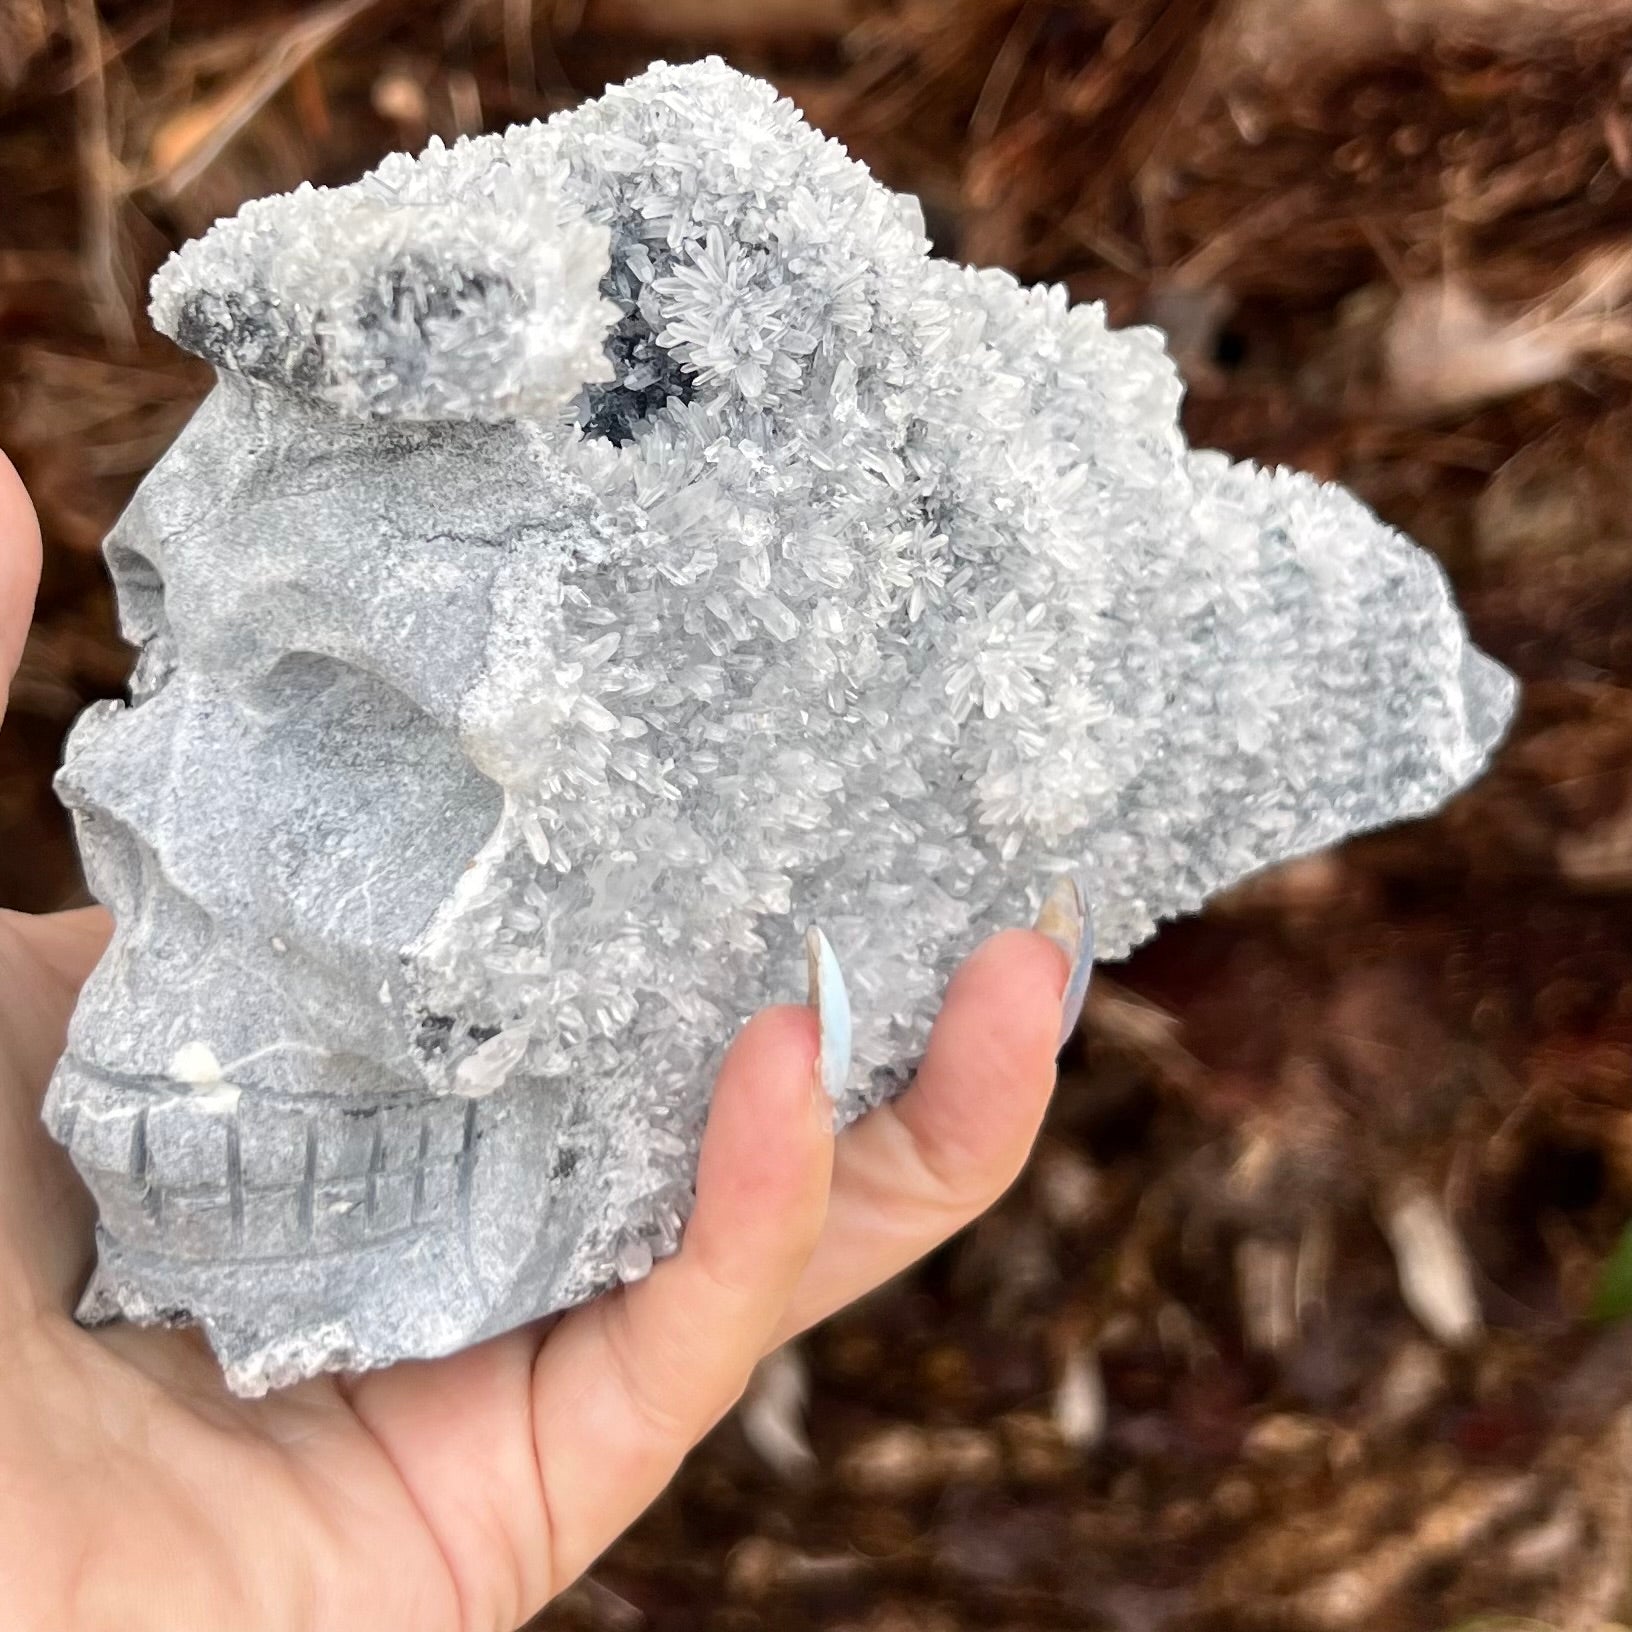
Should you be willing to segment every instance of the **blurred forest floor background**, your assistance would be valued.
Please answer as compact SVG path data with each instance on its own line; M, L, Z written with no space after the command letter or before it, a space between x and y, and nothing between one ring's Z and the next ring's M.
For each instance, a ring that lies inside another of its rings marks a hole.
M1523 715L1493 774L1442 816L1261 877L1098 980L1034 1164L1000 1210L913 1275L774 1359L655 1511L545 1618L559 1628L739 1629L1426 1632L1476 1624L1591 1629L1625 1620L1632 1569L1632 1327L1605 1318L1632 1304L1615 1249L1632 1207L1632 3L1604 0L365 0L306 6L211 0L3 0L0 29L0 437L37 497L48 547L38 615L0 743L0 903L44 909L76 897L74 854L47 785L64 729L85 702L118 692L126 670L97 553L103 531L209 383L204 370L149 332L142 289L165 253L252 194L351 178L387 150L548 114L647 62L714 52L768 76L893 185L921 195L939 250L1106 301L1115 320L1163 325L1189 382L1192 440L1345 481L1444 560L1479 640L1525 680Z

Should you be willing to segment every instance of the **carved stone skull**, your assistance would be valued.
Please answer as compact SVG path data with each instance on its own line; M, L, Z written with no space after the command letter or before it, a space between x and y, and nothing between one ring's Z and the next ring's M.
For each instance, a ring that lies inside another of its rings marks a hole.
M802 926L820 922L844 964L858 1024L844 1119L895 1089L922 1045L944 975L986 930L1026 919L1057 871L1076 870L1110 956L1254 868L1433 806L1476 772L1508 717L1510 680L1467 645L1437 566L1342 492L1187 452L1175 427L1180 386L1154 334L1107 332L1100 310L928 259L915 204L887 193L764 87L711 63L653 72L551 123L391 162L352 187L260 202L185 250L155 280L155 321L218 366L219 383L107 541L126 632L142 650L128 705L99 704L76 728L62 775L93 889L116 913L116 939L85 991L46 1114L97 1195L100 1261L86 1313L200 1320L238 1389L455 1348L639 1275L679 1239L714 1065L736 1025L763 1002L799 995Z

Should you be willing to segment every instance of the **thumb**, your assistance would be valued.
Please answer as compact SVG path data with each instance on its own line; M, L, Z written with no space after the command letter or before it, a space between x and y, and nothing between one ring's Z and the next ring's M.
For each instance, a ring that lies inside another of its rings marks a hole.
M5 455L0 452L0 719L4 716L5 694L18 665L29 626L41 564L40 535L35 513L19 476Z

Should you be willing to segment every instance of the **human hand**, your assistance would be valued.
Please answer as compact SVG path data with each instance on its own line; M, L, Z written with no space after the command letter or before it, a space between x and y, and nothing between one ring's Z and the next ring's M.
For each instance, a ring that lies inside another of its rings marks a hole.
M721 1069L700 1162L696 1207L678 1254L644 1280L567 1314L447 1358L349 1377L322 1377L250 1402L232 1397L197 1332L118 1325L86 1332L70 1316L92 1254L90 1201L38 1116L77 990L107 941L106 915L89 908L40 918L0 912L0 1597L17 1632L508 1632L579 1575L664 1487L689 1449L727 1412L768 1350L885 1280L984 1210L1011 1182L1027 1155L1051 1087L1069 964L1070 922L994 936L956 974L911 1091L833 1139L820 1080L817 1007L780 1007L758 1014L735 1040ZM19 480L0 456L0 683L10 682L26 633L39 564L39 532Z

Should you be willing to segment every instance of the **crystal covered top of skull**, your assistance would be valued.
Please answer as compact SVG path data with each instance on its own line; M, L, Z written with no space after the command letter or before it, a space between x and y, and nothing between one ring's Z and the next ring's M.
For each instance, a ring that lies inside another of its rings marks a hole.
M947 971L991 928L1027 921L1052 875L1074 869L1112 957L1255 868L1434 806L1476 773L1511 711L1510 679L1467 644L1436 563L1342 491L1187 450L1176 425L1181 385L1154 331L1108 332L1100 308L929 258L917 205L884 189L765 86L712 62L653 71L551 122L388 161L354 186L259 201L180 252L154 280L154 321L219 367L219 385L139 492L107 544L126 631L142 648L129 706L99 705L75 729L62 778L94 889L116 912L116 940L87 987L46 1110L100 1203L100 1265L88 1311L201 1320L235 1387L452 1349L641 1273L678 1239L715 1062L748 1012L800 993L801 928L820 923L846 969L857 1025L846 1118L896 1087L919 1053Z

